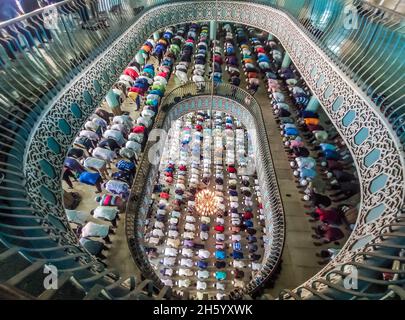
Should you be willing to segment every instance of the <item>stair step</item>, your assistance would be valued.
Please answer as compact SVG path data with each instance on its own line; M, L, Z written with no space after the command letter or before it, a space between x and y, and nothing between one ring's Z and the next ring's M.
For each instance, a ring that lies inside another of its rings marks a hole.
M18 253L18 249L17 247L13 247L13 248L7 250L1 253L0 254L0 261L5 260L13 255Z
M6 282L7 285L14 286L18 285L23 280L37 271L43 267L45 263L44 261L38 261L28 266L30 267L26 268L8 280Z
M0 254L0 283L7 281L17 273L29 267L30 263L25 258L18 254L18 250L14 249L10 249Z
M66 273L59 277L58 280L58 289L48 289L46 290L37 297L40 300L50 300L55 296L57 292L64 291L63 288L65 284L69 281L72 275L70 273Z
M35 298L36 297L32 296L25 292L21 290L14 287L3 284L0 283L0 300L34 300Z

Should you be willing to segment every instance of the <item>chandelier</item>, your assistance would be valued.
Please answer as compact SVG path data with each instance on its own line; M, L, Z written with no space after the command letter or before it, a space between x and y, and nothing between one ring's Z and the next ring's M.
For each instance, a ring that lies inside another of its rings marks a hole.
M203 216L208 216L212 215L216 213L218 209L218 202L217 200L214 192L207 189L204 189L196 194L195 201L195 208L196 212Z

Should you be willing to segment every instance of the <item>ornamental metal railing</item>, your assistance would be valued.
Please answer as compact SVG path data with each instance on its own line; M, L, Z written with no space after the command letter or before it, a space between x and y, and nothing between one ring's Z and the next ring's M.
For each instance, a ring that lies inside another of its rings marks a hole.
M214 98L215 96L224 97L241 105L252 115L255 121L259 154L256 161L261 161L261 168L266 172L258 172L258 176L264 175L270 199L270 206L272 238L270 251L262 263L262 268L246 286L243 290L233 290L228 297L232 299L238 299L259 293L263 286L278 270L284 245L285 227L284 210L279 187L274 167L265 124L262 115L261 108L255 98L246 91L240 88L227 83L220 83L213 86L211 82L190 82L172 90L162 101L160 110L156 116L153 129L162 129L167 116L172 112L181 101L197 98L203 96ZM146 198L150 198L150 192L153 185L151 172L154 165L150 162L150 152L156 142L148 141L145 146L142 157L138 165L136 175L131 190L130 200L126 212L126 231L128 243L133 257L144 277L152 279L157 287L163 288L164 286L153 268L149 263L144 245L144 223L146 210L141 210ZM222 109L215 106L214 110L227 111L224 106Z
M405 300L405 208L398 215L397 219L383 228L389 231L381 234L381 236L372 243L365 245L363 249L357 253L351 262L340 265L334 269L326 272L310 285L302 285L293 291L284 289L279 295L279 299L283 300L296 299L294 300L310 299L333 300L377 300L398 299Z

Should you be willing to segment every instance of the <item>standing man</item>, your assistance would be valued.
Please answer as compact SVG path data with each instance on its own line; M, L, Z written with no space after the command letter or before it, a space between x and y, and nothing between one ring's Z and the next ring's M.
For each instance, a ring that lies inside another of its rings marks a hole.
M4 22L14 18L18 16L20 11L15 0L5 0L0 2L0 22ZM3 47L7 54L10 59L16 59L14 52L18 50L17 44L17 40L3 33L0 33L0 43ZM12 31L8 26L4 29L13 37ZM4 61L0 60L3 65Z
M32 25L29 28L29 29L33 37L37 37L38 41L42 43L52 40L52 36L50 30L44 27L44 18L43 14L38 14L31 17L26 20ZM38 0L18 0L24 14L30 13L41 8ZM45 1L40 3L45 4ZM45 32L45 37L43 36Z
M20 21L16 23L5 27L4 30L7 32L0 32L0 42L10 59L16 59L15 52L20 51L21 48L19 40L20 33L26 40L29 47L33 47L35 43L32 36L30 31L26 28L24 26ZM2 0L0 3L0 22L4 22L17 17L25 13L21 10L16 0Z

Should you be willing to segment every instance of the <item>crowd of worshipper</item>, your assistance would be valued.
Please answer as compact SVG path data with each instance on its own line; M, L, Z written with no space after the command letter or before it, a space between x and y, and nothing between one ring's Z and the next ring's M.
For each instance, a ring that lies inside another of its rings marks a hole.
M222 69L224 62L222 55L223 52L225 56L225 69L228 73L228 79L229 83L236 87L237 87L241 84L239 65L237 54L236 46L234 37L233 28L230 24L225 24L222 29L223 43L223 49L219 46L222 40L216 40L212 41L213 53L211 61L213 65L213 71L212 75L214 83L217 84L221 83L223 80L223 74ZM239 29L237 29L236 38L238 43L239 43L244 40L240 38ZM236 93L234 91L232 94ZM242 59L242 63L244 62Z
M183 30L181 39L180 39L183 44L178 64L175 67L175 80L180 85L184 84L191 80L195 83L200 90L204 89L207 49L208 29L208 24L203 24L191 23L186 33L187 26L182 26ZM191 77L189 78L190 65L194 62L194 64ZM184 36L186 36L186 41L184 37Z
M212 120L208 110L188 114L173 123L159 167L159 173L152 197L153 201L146 223L144 245L151 263L165 285L182 290L186 289L194 293L194 297L201 299L204 293L215 299L222 299L233 290L243 288L261 267L264 238L264 218L260 190L255 172L249 177L247 170L248 159L254 156L252 148L246 148L247 132L238 120L221 112L214 112Z
M279 75L282 80L268 78L267 83L268 92L286 149L288 153L291 167L299 187L304 195L303 200L307 202L306 207L311 210L305 214L311 216L310 221L317 224L312 228L315 232L312 237L318 241L314 242L316 246L331 244L342 245L339 241L345 237L345 230L353 230L356 219L359 200L360 186L355 172L353 160L343 140L328 119L322 120L322 112L312 110L309 104L310 98L310 93L293 64L290 68L280 68ZM327 258L319 264L324 264L336 254L331 247L330 251L324 249L319 256ZM274 41L269 41L268 45L275 50L279 51L279 45Z
M239 73L237 62L232 55L234 51L232 29L235 28L236 33L235 37L240 51L240 56L247 83L246 89L254 96L260 84L259 75L263 77L281 131L294 173L297 178L297 184L304 194L303 200L309 202L311 211L307 213L311 217L310 221L315 223L313 239L319 240L313 244L318 245L333 243L340 245L337 241L345 237L344 231L349 227L349 231L353 229L357 216L358 195L360 188L351 156L342 139L328 120L321 124L321 113L307 109L310 97L308 89L293 66L289 68L281 68L283 57L283 48L274 40L269 40L253 28L236 25L225 24L222 29L225 40L225 53L230 55L230 64L225 68L232 73L229 82L238 87L240 81L236 77ZM319 264L323 264L335 256L334 248L330 248L321 252L318 256L327 258ZM326 195L317 190L326 185Z
M237 87L241 84L240 70L239 67L243 70L246 80L246 88L250 94L254 95L258 90L260 83L260 76L277 78L276 74L277 70L276 65L271 63L272 61L278 63L282 52L274 51L272 60L265 51L266 45L261 43L264 41L262 35L257 35L257 30L253 28L249 28L239 25L232 25L227 23L222 26L222 35L224 38L224 47L226 67L225 68L229 75L229 83ZM237 54L236 45L239 49L240 58L238 59ZM220 63L216 68L220 69ZM239 64L238 60L242 63Z
M255 60L253 55L251 46L249 44L249 38L244 27L238 26L236 30L237 35L237 39L240 50L241 59L243 68L246 78L246 84L247 82L246 88L250 94L254 95L257 91L259 87L260 82L258 76L259 75L257 67L255 64Z
M239 64L238 59L236 55L237 53L232 26L230 24L226 24L223 28L224 44L224 49L226 66L225 69L228 73L229 77L229 83L233 85L235 88L240 86L241 81L240 77ZM234 90L233 94L236 92Z
M173 28L168 28L159 39L159 32L146 41L104 99L111 112L99 107L86 123L74 141L74 145L69 151L64 163L63 179L70 190L74 188L72 180L84 185L94 186L96 194L94 208L89 212L74 210L66 210L68 220L80 238L80 243L91 253L101 259L105 259L104 251L109 248L105 245L111 243L110 235L114 233L119 217L119 213L124 211L129 196L137 165L147 140L148 133L151 129L175 61L179 52L171 47L170 40L173 36ZM142 110L136 119L132 119L128 113L121 110L121 106L126 97L134 102L138 111L143 104ZM152 55L159 57L160 63L156 71L153 63L146 63Z
M179 86L188 82L188 70L191 63L192 57L194 51L195 41L197 36L197 32L199 27L197 24L192 24L187 32L186 26L181 26L177 34L179 50L181 45L181 53L180 58L178 63L175 67L175 80ZM184 36L187 36L187 40L185 40Z
M195 83L199 91L203 91L205 88L206 66L207 57L208 53L208 36L209 30L208 25L203 25L200 34L196 50L196 54L194 56L194 61L193 72L191 80Z
M212 40L211 43L211 48L212 50L210 62L210 77L215 85L217 85L223 82L223 72L222 68L223 64L223 59L222 55L224 50L220 46L220 41L218 40Z

